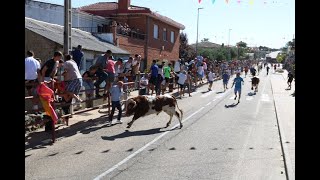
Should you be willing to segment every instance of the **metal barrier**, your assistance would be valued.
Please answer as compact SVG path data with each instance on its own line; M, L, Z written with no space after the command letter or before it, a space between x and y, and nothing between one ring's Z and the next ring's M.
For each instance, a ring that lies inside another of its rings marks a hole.
M64 120L67 126L68 126L68 118L73 115L82 113L98 109L102 106L107 105L108 109L108 114L110 114L110 107L111 103L110 94L107 95L107 96L99 98L94 98L96 99L100 99L104 98L104 100L107 100L107 103L96 106L89 108L77 111L78 112L73 113L73 105L76 105L72 103L64 103L54 102L53 105L56 110L58 105L59 108L60 107L70 106L70 111L71 113L63 115L60 117L58 118L65 118ZM52 143L56 142L55 141L55 125L52 120ZM134 85L136 83L134 82L128 82L123 84L126 86ZM24 98L26 99L25 100L29 99L38 98L40 97L28 96ZM55 93L54 96L59 95L59 96L67 94L65 93ZM79 92L84 92L87 90L96 90L96 88L91 89L82 90ZM26 83L26 85L35 85L38 83ZM128 97L126 93L125 99L121 102L126 102ZM38 124L27 124L26 127L36 125ZM92 101L95 99L87 99L89 100L85 100L82 102ZM48 122L48 120L46 121L40 122L42 125ZM99 88L99 90L101 89L105 89L103 88ZM42 110L44 109L42 108L38 108ZM24 112L27 113L27 111Z

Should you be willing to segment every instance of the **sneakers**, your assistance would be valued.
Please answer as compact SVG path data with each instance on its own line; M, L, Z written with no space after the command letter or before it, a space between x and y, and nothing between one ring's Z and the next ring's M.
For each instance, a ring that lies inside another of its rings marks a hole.
M98 94L94 97L99 98L103 97L99 94Z
M122 124L123 123L122 120L117 120L116 123L118 124Z
M106 124L108 127L111 126L112 122L111 124L111 121L106 121Z
M234 100L236 100L237 96L235 96Z

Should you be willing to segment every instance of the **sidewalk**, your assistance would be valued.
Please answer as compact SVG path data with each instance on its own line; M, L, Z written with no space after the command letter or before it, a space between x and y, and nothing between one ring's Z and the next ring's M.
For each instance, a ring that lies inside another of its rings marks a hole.
M73 117L69 119L69 126L61 124L56 125L56 140L59 141L60 139L72 136L78 133L90 133L90 129L104 128L105 123L108 116L108 108L100 108L102 109L97 109L73 115ZM44 132L44 128L39 128L41 129L36 130L25 135L25 149L36 148L40 148L51 143L51 133ZM98 100L94 100L96 101L92 104L95 106L106 103L108 102L101 99ZM166 91L165 95L166 94L170 94L176 97L178 96L178 89L175 89L171 92ZM138 90L130 92L128 99L133 97L138 96ZM209 86L205 83L197 87L197 89L203 86ZM221 81L220 79L216 81Z
M280 132L281 140L284 156L286 167L288 178L290 180L295 180L295 98L291 95L295 90L294 81L292 82L292 86L291 90L285 89L288 87L287 82L287 75L288 73L285 69L283 73L271 73L270 82L271 80L272 89L278 122Z

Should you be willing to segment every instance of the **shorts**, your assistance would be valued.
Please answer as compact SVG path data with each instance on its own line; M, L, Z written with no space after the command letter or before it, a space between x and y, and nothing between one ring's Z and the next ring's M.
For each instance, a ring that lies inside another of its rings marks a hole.
M223 81L223 84L226 85L228 84L228 81Z
M149 84L150 83L154 85L158 84L157 83L157 77L153 76L151 76L149 80Z
M213 81L208 81L211 86L213 83Z
M289 82L291 83L293 80L293 78L289 78L288 81Z
M82 86L82 78L78 78L80 79L69 80L71 81L65 81L66 85L66 91L69 92L73 93L77 95L78 95Z
M108 76L107 78L107 82L112 83L114 82L115 78L115 74L113 73L107 72Z
M87 94L93 94L94 92L94 83L91 81L83 81L83 85L85 88L86 95Z
M234 88L234 93L235 93L239 92L237 93L241 94L241 88Z
M31 83L34 84L32 83L36 83L39 81L36 79L32 80L25 80L25 82ZM36 86L36 84L32 85L27 85L25 86L27 90L29 90Z
M165 82L168 83L169 83L170 78L169 77L165 77Z
M185 84L179 84L178 82L179 87L182 89L186 88L185 87Z

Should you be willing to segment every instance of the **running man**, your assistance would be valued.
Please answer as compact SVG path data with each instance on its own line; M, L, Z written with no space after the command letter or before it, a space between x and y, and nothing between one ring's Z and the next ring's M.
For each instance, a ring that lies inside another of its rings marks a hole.
M226 91L226 89L228 89L227 85L230 77L226 71L224 71L222 76L223 82L224 91Z
M288 89L291 90L291 84L293 80L294 77L292 73L289 71L288 75L288 79L287 83L288 85Z
M231 88L235 85L234 91L235 95L234 101L235 99L236 101L237 95L237 91L239 95L238 102L239 103L240 103L241 93L241 85L245 85L244 84L244 83L243 79L240 77L240 73L237 73L236 78L235 78ZM241 83L242 81L242 84Z
M266 67L267 71L267 75L268 75L270 67L268 66Z

